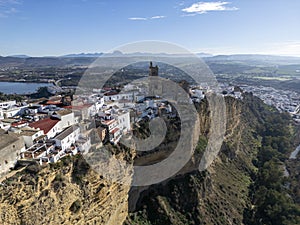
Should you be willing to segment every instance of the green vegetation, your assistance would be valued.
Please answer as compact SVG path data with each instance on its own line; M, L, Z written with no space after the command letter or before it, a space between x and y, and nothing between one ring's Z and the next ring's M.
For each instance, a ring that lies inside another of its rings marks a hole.
M208 141L206 137L202 135L199 137L198 143L195 149L195 153L197 154L200 153L204 153L205 150L207 146Z
M25 99L23 96L15 94L5 94L1 92L0 93L0 101L4 101L15 100L18 102L20 102Z
M258 171L255 177L251 192L253 208L246 210L245 217L245 224L283 225L300 224L300 209L299 205L295 204L289 193L289 189L287 189L287 179L284 175L283 170L287 154L291 151L292 136L290 126L291 121L289 116L286 114L280 114L276 112L262 111L261 114L264 122L258 130L262 138L262 145L258 153L256 165L258 169Z
M141 193L136 210L130 213L125 224L217 224L222 225L226 224L265 225L283 225L300 224L300 207L295 203L288 185L292 181L284 175L284 166L289 154L293 148L292 144L295 133L291 118L288 114L281 114L274 108L266 105L258 98L250 94L245 94L243 102L230 98L226 98L228 109L228 133L232 135L226 139L219 154L219 159L206 171L199 173L196 167L194 172L178 175L163 184L152 185L147 191ZM203 101L200 105L196 105L202 122L201 135L192 161L197 161L197 157L203 153L207 144L207 127L209 123L206 119L208 114L206 110L207 102Z

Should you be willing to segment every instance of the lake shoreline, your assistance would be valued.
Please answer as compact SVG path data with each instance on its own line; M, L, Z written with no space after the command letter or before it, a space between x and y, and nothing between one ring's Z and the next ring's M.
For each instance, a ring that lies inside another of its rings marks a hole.
M36 91L41 87L49 87L56 86L52 83L40 82L36 82L10 81L0 81L0 92L4 93L5 94L9 94L26 95L30 95L38 92Z

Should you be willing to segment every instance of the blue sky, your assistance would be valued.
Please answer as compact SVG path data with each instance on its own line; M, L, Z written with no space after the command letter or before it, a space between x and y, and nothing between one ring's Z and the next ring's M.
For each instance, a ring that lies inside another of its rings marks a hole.
M118 46L131 42L146 40L158 40L165 41L180 45L193 52L205 52L215 54L257 53L263 54L292 55L300 56L300 0L234 0L230 1L164 0L54 0L0 0L0 55L26 54L34 56L62 55L71 53L92 52L106 52Z

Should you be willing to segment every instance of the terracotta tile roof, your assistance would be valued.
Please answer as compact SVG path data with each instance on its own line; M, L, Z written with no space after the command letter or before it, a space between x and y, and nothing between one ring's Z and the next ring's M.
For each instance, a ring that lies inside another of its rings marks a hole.
M61 101L52 101L50 100L45 103L47 105L61 105L62 104Z
M119 128L114 128L116 129L114 129L109 133L115 134L118 130L119 132Z
M16 127L24 125L28 124L27 123L27 121L18 121L20 122L15 122L11 124L11 126Z
M44 131L45 135L46 134L61 120L50 118L45 118L47 119L43 119L36 122L30 123L29 126L34 128L38 128Z
M114 119L110 120L105 120L100 122L105 125L109 125L117 121Z

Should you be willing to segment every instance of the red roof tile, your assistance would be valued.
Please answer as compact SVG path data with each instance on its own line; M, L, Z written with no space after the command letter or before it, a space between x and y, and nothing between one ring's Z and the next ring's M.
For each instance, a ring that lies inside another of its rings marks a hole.
M114 119L110 120L104 120L100 122L105 125L110 125L115 122L117 121Z
M43 119L36 122L30 123L29 126L34 128L38 128L44 131L45 135L46 134L61 120L49 118L45 118L47 119Z
M13 123L12 122L11 126L16 127L27 124L27 121L21 121Z
M120 129L118 128L116 128L112 130L111 133L114 134Z
M59 101L49 101L51 100L48 101L44 104L49 105L59 105L63 104Z

